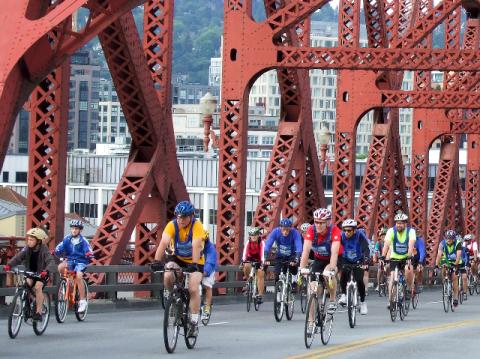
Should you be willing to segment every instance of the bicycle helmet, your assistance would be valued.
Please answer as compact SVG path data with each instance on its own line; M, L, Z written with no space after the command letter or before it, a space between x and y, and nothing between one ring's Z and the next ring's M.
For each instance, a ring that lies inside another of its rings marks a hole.
M85 228L84 227L83 222L80 220L75 220L75 219L70 221L70 228L75 227L81 229Z
M446 230L444 233L444 237L447 239L454 239L456 238L456 234L455 230Z
M464 240L466 241L470 241L474 239L474 235L472 234L468 234L464 236Z
M395 222L399 221L403 222L408 220L408 215L404 213L400 212L395 215L394 220Z
M280 221L280 227L288 227L288 228L292 227L293 224L291 220L287 218L285 218Z
M31 236L42 242L46 240L48 237L46 233L42 229L38 228L32 228L27 231L26 236Z
M331 211L329 209L325 208L320 208L316 210L315 210L313 214L314 219L324 220L328 220L331 219L332 215Z
M306 233L306 232L308 229L310 225L310 223L303 223L300 227L300 229L302 233Z
M188 201L180 201L176 206L174 211L174 215L184 217L189 216L194 214L195 209L193 205L193 204Z
M255 236L260 234L260 228L258 227L251 227L248 231L248 235L251 236Z
M350 227L355 228L357 227L357 221L356 221L353 219L346 219L342 224L342 228Z
M459 234L457 234L455 238L458 242L463 243L463 237Z

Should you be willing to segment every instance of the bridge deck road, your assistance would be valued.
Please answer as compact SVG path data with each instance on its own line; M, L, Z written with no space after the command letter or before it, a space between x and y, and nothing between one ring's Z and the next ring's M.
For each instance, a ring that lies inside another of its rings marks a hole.
M386 308L386 300L371 292L367 298L369 313L365 316L359 316L356 329L349 329L346 313L342 310L336 313L333 334L329 344L323 347L319 335L310 350L305 349L303 335L305 318L297 307L292 321L275 322L271 302L264 303L258 312L247 313L244 304L215 305L210 326L200 328L200 335L194 350L188 350L180 336L174 356L180 358L248 358L318 358L333 357L341 359L354 358L423 358L450 359L455 356L479 359L480 353L478 337L480 332L480 296L475 295L471 297L453 313L444 314L439 289L422 293L418 309L410 312L405 320L392 323ZM17 339L11 340L8 336L6 318L0 319L0 358L33 358L37 359L74 358L152 358L167 357L162 335L163 310L151 309L150 310L120 311L105 313L90 313L85 322L79 323L70 313L64 324L57 324L53 315L45 334L40 337L35 336L31 327L23 324Z

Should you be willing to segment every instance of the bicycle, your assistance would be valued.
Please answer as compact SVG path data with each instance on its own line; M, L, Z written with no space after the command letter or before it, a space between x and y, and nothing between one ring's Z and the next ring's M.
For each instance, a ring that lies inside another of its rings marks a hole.
M36 300L34 291L28 284L27 279L31 279L35 281L40 281L44 280L36 273L17 269L9 272L16 274L16 291L10 306L8 320L8 331L10 338L15 339L19 332L22 322L24 322L29 325L32 325L34 333L39 336L44 333L48 325L50 314L50 299L49 295L45 294L42 309L42 321L34 321L33 316L36 312Z
M398 313L402 322L408 314L409 308L409 300L407 300L407 288L405 276L403 266L404 268L402 261L400 265L402 268L401 270L397 264L393 276L393 281L391 290L390 295L390 316L393 323L396 319Z
M257 271L260 267L260 263L254 262L244 262L251 264L251 268L249 276L247 282L247 290L246 294L247 300L246 302L247 312L249 312L251 308L251 305L253 302L255 311L259 311L260 303L258 299L258 288Z
M82 321L86 320L88 309L88 296L89 292L86 280L82 278L82 284L84 288L85 295L85 299L87 302L87 306L83 312L79 312L80 294L76 279L76 272L68 270L68 268L65 268L60 281L57 286L57 298L55 302L55 316L58 323L64 323L68 311L73 309L77 320Z
M447 314L450 308L452 312L454 312L453 297L453 289L452 276L454 271L453 267L445 265L443 265L444 272L445 274L443 282L442 291L442 299L444 310Z
M327 309L328 286L335 274L332 270L328 272L320 273L313 273L307 277L308 286L310 289L311 279L311 275L315 276L316 285L311 290L308 302L305 322L304 339L306 348L309 349L313 342L315 334L320 332L323 345L327 345L331 337L333 327L334 313L330 313ZM318 296L318 285L321 285L320 303Z
M300 302L301 312L304 314L306 312L308 301L309 296L309 292L308 281L301 277L300 275L301 282L299 288L300 298Z
M348 319L350 328L354 328L356 324L356 313L360 311L360 307L359 304L360 300L358 290L357 282L354 276L354 270L359 268L359 264L354 264L344 263L342 270L345 271L349 271L349 280L347 283L346 291L347 303L347 307Z
M174 273L175 278L173 287L165 304L163 328L163 334L165 347L168 353L173 353L176 347L178 336L180 332L180 328L183 327L185 343L188 349L193 349L197 340L197 336L190 336L188 333L190 328L189 313L190 312L189 308L190 296L188 288L189 286L189 277L191 273L185 271L181 269L165 269L163 272L169 271ZM183 275L183 281L179 281L179 274Z
M478 285L477 280L477 276L473 275L471 266L469 265L467 266L466 267L467 275L468 291L471 296L476 292L478 291L477 287Z
M281 272L278 280L275 285L274 310L274 315L277 322L281 322L285 309L287 320L292 320L294 311L295 296L292 290L292 275L290 272L290 261L281 261ZM286 270L284 274L283 269L286 265Z
M417 289L417 286L416 281L417 281L416 277L416 273L414 271L413 278L413 284L412 282L410 297L412 308L415 311L418 306L419 296L420 294Z
M466 296L466 294L463 287L463 276L459 269L458 271L457 278L459 297L459 303L462 304L463 304L464 300L464 296Z
M379 269L378 269L380 272L378 286L378 293L380 297L384 296L385 298L387 295L387 278L386 274L385 265L384 263L380 263L379 265Z

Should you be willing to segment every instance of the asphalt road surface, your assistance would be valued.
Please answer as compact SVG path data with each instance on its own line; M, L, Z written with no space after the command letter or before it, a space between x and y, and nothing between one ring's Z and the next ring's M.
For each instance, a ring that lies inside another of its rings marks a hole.
M297 304L293 321L275 322L272 303L268 301L262 305L259 312L246 312L245 304L228 304L215 306L209 327L201 327L196 347L189 351L180 335L174 357L183 358L263 358L324 358L333 357L341 359L380 358L420 358L451 359L453 355L457 358L480 358L478 337L480 332L480 295L471 297L453 313L444 313L439 290L422 292L417 310L411 311L405 320L392 323L386 308L386 300L371 292L367 298L369 314L357 318L357 327L350 329L345 311L340 310L336 313L332 338L327 346L321 345L320 336L316 337L311 349L305 349L303 336L305 315L301 314ZM163 341L163 309L90 313L85 322L79 323L70 313L64 324L57 324L53 315L44 336L37 337L30 326L23 324L18 336L14 341L8 337L6 318L0 320L0 358L49 358L155 358L168 356Z

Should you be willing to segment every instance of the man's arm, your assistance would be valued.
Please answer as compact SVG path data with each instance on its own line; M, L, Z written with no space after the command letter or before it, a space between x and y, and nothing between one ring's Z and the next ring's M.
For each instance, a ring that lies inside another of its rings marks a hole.
M438 266L440 265L441 258L443 254L443 247L441 243L440 244L438 248L437 257L435 262L437 267Z
M193 238L192 243L192 263L197 264L200 260L202 248L203 241L204 241L202 237L198 237L200 238Z
M300 268L305 268L308 262L309 254L311 250L312 246L312 241L308 240L305 240L303 245L303 249L300 264Z
M26 248L23 249L13 257L12 257L8 263L9 266L14 267L24 262L25 260L26 252Z
M157 261L162 261L165 253L166 248L167 248L171 241L171 238L167 233L163 232L161 240L159 245L156 251L154 259Z
M410 228L408 235L409 235L408 242L409 246L408 247L408 257L412 257L413 256L416 239L416 235L415 230L411 229Z
M264 250L265 256L267 256L275 240L276 239L274 234L275 232L275 230L273 230L268 236L266 241L265 242Z
M295 238L294 236L295 240L296 255L297 259L302 256L302 242L300 233L297 231L294 232Z
M331 251L330 266L334 268L338 267L337 266L338 258L338 254L340 247L340 241L334 241L336 242L332 242Z

